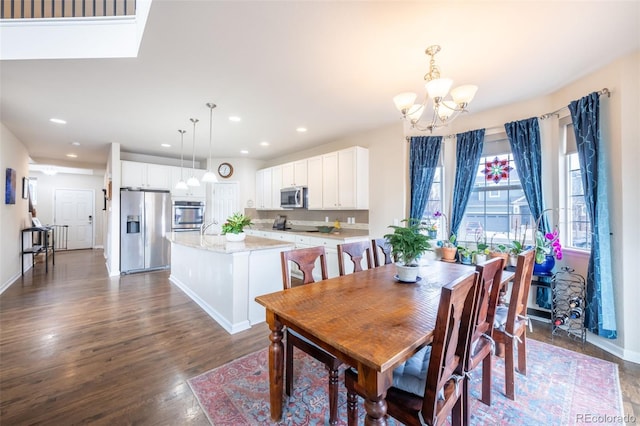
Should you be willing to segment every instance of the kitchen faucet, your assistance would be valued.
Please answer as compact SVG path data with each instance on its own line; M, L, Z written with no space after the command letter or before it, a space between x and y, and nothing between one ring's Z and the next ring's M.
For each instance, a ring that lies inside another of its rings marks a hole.
M207 224L203 223L200 228L200 235L203 236L208 228L214 225L218 224L218 221L214 219L213 221Z

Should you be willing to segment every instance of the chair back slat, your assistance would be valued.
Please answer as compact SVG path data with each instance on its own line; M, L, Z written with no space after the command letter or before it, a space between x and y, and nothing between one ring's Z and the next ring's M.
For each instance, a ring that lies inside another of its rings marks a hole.
M375 239L372 239L373 254L374 264L376 268L383 265L389 264L393 262L392 256L391 254L392 248L389 242L384 238L379 238ZM384 261L383 263L381 253L384 257Z
M358 272L363 270L362 265L362 260L366 257L367 265L367 269L372 268L373 264L371 252L371 242L367 240L365 241L361 241L339 244L337 246L339 273L341 276L346 274L346 270L344 262L344 254L348 255L350 260L353 264L353 272Z
M479 283L477 288L476 305L473 311L472 324L474 324L471 336L472 343L480 339L483 334L492 335L495 312L499 295L502 278L502 273L505 262L503 258L499 257L490 260L482 265L476 266L476 270L479 274Z
M522 316L526 316L526 312L533 271L535 251L531 249L526 251L518 256L516 270L509 303L509 307L505 329L507 332L513 334L515 330L517 320Z
M436 419L442 416L446 417L458 400L459 396L455 390L456 385L451 379L453 374L463 375L463 362L469 349L469 337L471 326L470 320L475 302L478 273L474 272L443 287L438 312L433 338L422 409L422 414L425 419ZM440 399L438 395L444 395L444 400Z
M284 289L290 289L292 284L289 265L289 261L294 262L298 267L303 275L302 284L307 284L315 282L313 275L313 270L315 269L316 261L319 260L322 281L328 278L326 262L326 254L323 245L318 247L302 248L281 252L281 260L283 280L283 285Z

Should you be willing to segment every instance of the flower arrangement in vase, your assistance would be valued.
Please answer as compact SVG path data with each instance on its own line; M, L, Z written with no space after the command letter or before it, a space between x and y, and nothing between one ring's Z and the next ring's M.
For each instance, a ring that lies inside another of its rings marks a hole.
M541 214L536 221L535 246L535 257L534 274L550 274L555 264L555 259L560 260L563 258L562 246L561 246L558 226L554 225L552 232L544 232L539 229L539 226L545 213L554 209L546 209Z
M455 258L457 250L458 250L455 244L456 240L456 235L451 233L449 229L446 215L439 211L434 212L434 218L441 218L444 222L443 230L447 233L444 234L446 238L439 242L438 244L441 248L442 254L442 260L449 262L455 262Z

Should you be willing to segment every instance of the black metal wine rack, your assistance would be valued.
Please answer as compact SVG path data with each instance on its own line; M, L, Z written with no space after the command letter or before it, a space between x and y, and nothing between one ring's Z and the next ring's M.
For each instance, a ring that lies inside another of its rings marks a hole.
M586 309L586 283L584 277L574 272L574 270L568 267L564 267L556 273L551 281L552 299L552 337L561 334L565 334L569 337L580 341L584 345L586 338L586 330L584 324L584 317Z

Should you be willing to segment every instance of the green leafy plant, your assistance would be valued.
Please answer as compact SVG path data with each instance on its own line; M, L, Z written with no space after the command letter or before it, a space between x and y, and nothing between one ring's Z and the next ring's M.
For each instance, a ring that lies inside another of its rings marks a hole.
M222 226L222 234L229 234L227 233L238 234L243 232L244 227L252 225L251 218L241 213L237 212L232 215L233 216L228 217L226 221Z
M519 241L512 241L512 242L509 249L509 253L512 255L518 255L524 251L524 247L522 243Z
M388 227L394 229L393 233L384 235L384 237L390 244L392 248L392 255L396 262L401 262L408 266L417 264L417 259L425 252L431 248L429 241L429 236L421 232L428 230L420 224L420 220L412 218L402 220L407 226L397 226L393 225Z
M489 250L489 246L486 242L486 235L481 231L476 233L476 249L473 254L483 254L488 255L490 251Z
M468 257L472 255L472 250L465 246L459 246L457 247L459 255L462 257Z

